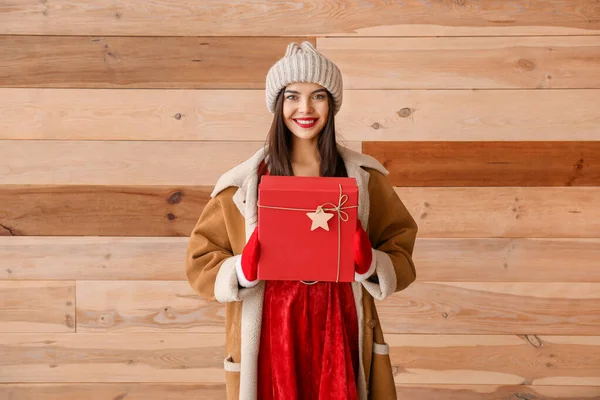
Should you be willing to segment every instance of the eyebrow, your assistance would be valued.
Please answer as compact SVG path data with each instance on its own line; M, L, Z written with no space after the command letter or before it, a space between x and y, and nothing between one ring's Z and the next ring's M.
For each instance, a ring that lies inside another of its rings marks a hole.
M285 93L300 94L300 92L292 90L285 90ZM314 91L310 94L314 94L320 92L324 92L327 90L325 89L318 89Z

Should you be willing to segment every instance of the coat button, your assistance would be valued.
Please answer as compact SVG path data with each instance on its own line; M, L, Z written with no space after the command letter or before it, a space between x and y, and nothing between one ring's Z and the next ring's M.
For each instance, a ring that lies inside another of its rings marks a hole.
M375 327L377 323L375 319L370 319L368 322L369 327L371 328L375 328Z

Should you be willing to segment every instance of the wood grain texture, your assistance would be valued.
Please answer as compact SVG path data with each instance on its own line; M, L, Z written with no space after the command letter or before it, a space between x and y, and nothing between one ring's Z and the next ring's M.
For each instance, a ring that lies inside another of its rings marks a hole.
M600 363L600 336L540 336L534 335L520 336L508 335L504 336L490 335L474 336L470 335L458 336L436 335L427 336L419 335L386 335L391 348L391 356L395 371L396 383L423 384L473 384L532 385L565 385L600 386L600 371L597 367Z
M0 281L0 332L75 332L75 286L73 281L58 281L54 282L44 281L27 282L21 281Z
M413 256L419 281L494 282L600 282L600 271L597 264L600 259L600 239L502 239L498 238L478 239L440 239L426 238L417 240Z
M189 240L187 237L0 237L0 279L5 280L124 280L186 280L184 268L184 257Z
M598 335L600 331L600 283L534 283L504 282L426 282L418 281L400 293L395 295L378 305L378 311L385 332L425 334L526 334L532 333L550 335Z
M226 396L225 384L164 383L150 384L142 383L102 383L98 384L74 383L69 384L57 383L51 384L0 384L0 398L14 400L109 400L188 400L192 399L213 400L223 400Z
M0 14L0 34L77 35L108 34L112 35L213 36L346 35L409 36L457 35L525 35L592 34L597 33L600 14L593 0L514 1L508 2L430 2L419 0L396 2L374 1L348 1L341 3L307 1L291 4L274 1L265 2L249 1L242 4L228 4L215 0L206 0L200 3L190 3L183 0L156 1L145 7L128 7L124 4L110 5L98 0L82 3L71 0L59 3L33 3L16 0L4 0L5 11Z
M531 187L457 188L444 187L436 188L404 187L395 190L419 226L418 237L441 238L483 238L494 237L517 238L600 238L600 225L593 222L600 219L600 189L593 187L571 187L567 188L551 187Z
M527 334L533 332L540 334L580 335L594 335L600 333L600 283L475 282L427 282L419 280L400 293L377 306L385 332L397 333L452 334ZM179 281L147 282L141 281L81 282L77 283L77 332L150 331L171 330L176 331L221 332L225 321L224 307L220 304L201 300L190 288L187 282Z
M0 140L0 184L28 184L111 185L214 185L222 174L253 155L258 150L264 146L264 142L178 142L164 141L148 142L126 141L60 141ZM360 152L361 144L356 142L348 143L349 148Z
M189 236L203 208L206 188L182 187L117 187L0 185L0 199L7 207L0 209L0 235L59 236L71 235L94 236L127 236ZM482 238L495 237L518 238L600 238L600 226L592 222L600 219L600 189L595 187L572 187L568 188L548 187L451 188L443 187L400 187L395 190L419 226L418 238ZM167 199L182 200L175 204L167 204ZM184 197L175 194L182 193Z
M223 370L224 334L139 333L133 334L78 334L9 334L0 336L0 381L4 383L26 383L49 382L75 383L126 382L215 384L223 384L226 376ZM465 385L483 384L498 385L531 385L600 386L600 378L598 369L600 338L596 336L566 336L462 335L389 335L385 336L391 347L391 355L397 385L418 384L434 385L451 383Z
M595 105L600 103L600 90L572 90L559 90L397 90L345 90L344 95L344 104L336 120L336 128L345 140L378 141L544 141L562 140L569 141L598 140L600 136L600 112Z
M285 52L287 44L296 38L270 37L237 37L109 37L59 36L0 36L0 87L108 88L264 88L267 71Z
M101 185L214 185L221 174L254 154L264 144L259 142L166 142L78 141L0 141L0 184L44 184Z
M600 386L580 386L502 385L426 385L418 384L414 385L406 384L404 385L397 385L397 394L400 399L439 400L496 400L500 399L529 400L600 400Z
M0 382L11 383L52 382L75 383L111 382L202 383L224 383L225 379L223 367L225 334L146 333L124 334L78 334L5 334L0 336Z
M175 187L147 186L96 186L0 185L0 204L4 205L0 213L0 235L79 236L189 236L205 205L209 200L212 187L206 186L202 187L186 186ZM111 259L107 252L105 262Z
M595 160L600 159L600 141L588 142L569 141L553 142L515 142L495 141L493 142L363 142L363 152L377 158L390 172L389 179L394 186L600 186L600 168L595 166Z
M186 280L182 259L186 251L189 239L185 237L0 237L0 280L84 280L88 281L105 280ZM600 239L512 239L492 238L482 239L422 238L418 237L413 255L419 281L457 282L600 282L600 271L597 267L600 256Z
M0 397L12 400L80 400L84 398L91 400L123 399L132 400L188 400L192 397L204 400L222 400L225 396L225 386L221 384L191 384L181 383L171 384L167 383L157 384L134 383L68 384L57 383L55 384L0 384ZM405 384L396 386L398 398L409 398L423 400L496 400L500 399L547 400L600 400L600 386L594 386L485 385L445 385Z
M200 298L191 288L187 281L160 281L156 282L134 281L78 281L76 285L77 289L77 332L167 331L188 332L210 332L225 333L224 326L225 309L223 305L213 301L209 302ZM183 260L180 269L184 269Z
M348 89L499 89L600 88L600 82L600 36L566 37L522 37L517 40L508 37L418 38L318 38L317 45L319 51L336 63L344 75L344 87Z
M23 140L139 140L264 141L273 118L265 107L257 107L264 99L264 90L152 90L9 88L0 88L0 139ZM342 142L351 141L549 141L557 140L570 141L600 140L600 90L536 90L480 90L469 91L443 90L345 90L344 103L336 119L337 136Z

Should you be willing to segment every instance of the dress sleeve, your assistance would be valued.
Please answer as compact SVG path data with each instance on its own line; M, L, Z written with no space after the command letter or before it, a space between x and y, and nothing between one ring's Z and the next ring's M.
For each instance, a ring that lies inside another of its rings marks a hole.
M222 302L240 301L244 290L239 287L235 266L241 256L233 254L230 238L220 196L212 197L203 210L191 234L186 256L186 276L191 286L198 294L207 299Z
M405 289L416 279L416 272L412 256L418 228L416 223L386 177L377 171L371 173L371 177L369 182L370 208L368 230L369 238L373 247L373 262L375 266L375 273L372 278L362 283L375 299L382 300L393 293Z

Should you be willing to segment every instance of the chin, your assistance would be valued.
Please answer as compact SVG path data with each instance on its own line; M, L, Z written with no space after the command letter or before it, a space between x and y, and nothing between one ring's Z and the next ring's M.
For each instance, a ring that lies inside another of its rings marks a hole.
M306 140L311 140L315 139L320 135L317 133L313 134L309 134L303 133L299 134L292 131L292 133L297 139Z
M316 129L309 131L299 131L297 127L294 126L292 130L288 124L288 128L294 137L298 139L305 140L312 140L317 138L323 130L324 126L318 127L316 127Z

